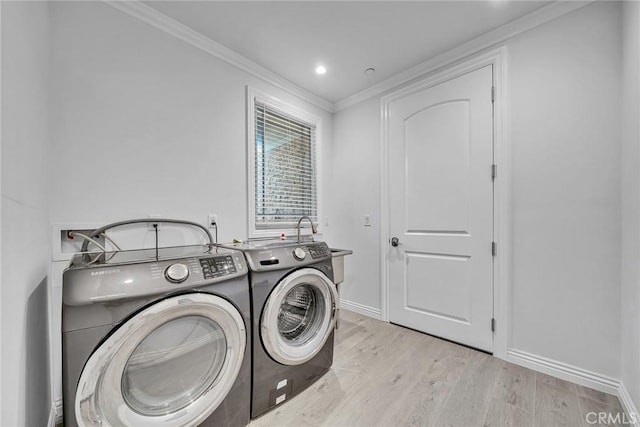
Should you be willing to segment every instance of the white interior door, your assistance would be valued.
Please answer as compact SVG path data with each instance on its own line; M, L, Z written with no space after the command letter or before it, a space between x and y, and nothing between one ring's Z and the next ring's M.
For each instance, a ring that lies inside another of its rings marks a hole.
M398 238L398 246L389 245L389 315L392 322L491 352L493 348L493 335L491 325L493 314L493 187L492 176L493 150L492 65L477 70L429 88L421 89L387 103L387 121L389 176L389 236Z

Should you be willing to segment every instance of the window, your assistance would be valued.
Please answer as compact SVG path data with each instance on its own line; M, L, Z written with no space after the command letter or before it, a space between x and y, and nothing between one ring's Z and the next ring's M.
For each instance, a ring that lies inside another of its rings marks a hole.
M259 94L249 88L249 112L248 116L249 128L249 180L250 184L249 205L249 237L265 237L279 235L283 232L291 235L300 217L308 215L316 225L318 221L318 204L316 152L317 119L286 105L271 97Z

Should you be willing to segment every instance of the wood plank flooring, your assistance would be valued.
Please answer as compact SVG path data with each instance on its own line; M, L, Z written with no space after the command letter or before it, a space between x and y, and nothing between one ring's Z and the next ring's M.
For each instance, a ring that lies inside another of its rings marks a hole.
M250 423L249 427L288 426L466 426L589 426L586 415L591 412L607 412L622 417L623 411L616 397L526 369L495 358L490 355L404 328L376 320L342 309L340 327L337 332L333 367L323 378L299 395Z

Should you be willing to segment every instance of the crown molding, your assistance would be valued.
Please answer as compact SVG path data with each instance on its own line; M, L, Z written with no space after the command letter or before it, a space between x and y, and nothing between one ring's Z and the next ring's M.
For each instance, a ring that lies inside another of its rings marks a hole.
M597 0L563 1L559 0L484 34L406 70L396 74L375 85L334 103L318 96L198 32L137 0L131 1L103 0L106 4L181 40L283 90L284 90L309 103L331 113L343 110L387 91L398 88L441 68L454 63L470 55L481 52L518 35L590 4Z
M334 112L338 112L378 95L409 83L441 68L454 63L466 57L493 47L511 38L590 4L596 0L568 1L559 0L495 29L408 69L392 76L375 85L334 103L333 108Z
M144 4L139 1L124 1L102 0L108 5L137 19L179 39L248 73L265 81L278 88L286 91L305 101L331 113L334 112L333 104L326 100L304 89L290 81L213 40L185 25L173 19L151 7Z

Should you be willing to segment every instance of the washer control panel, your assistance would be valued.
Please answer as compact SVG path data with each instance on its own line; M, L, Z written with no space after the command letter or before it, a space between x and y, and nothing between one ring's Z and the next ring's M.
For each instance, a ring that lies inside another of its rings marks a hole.
M203 273L204 279L211 279L237 273L236 266L232 255L227 255L225 256L220 256L205 258L200 258L199 260ZM239 268L242 268L242 263L238 263Z

